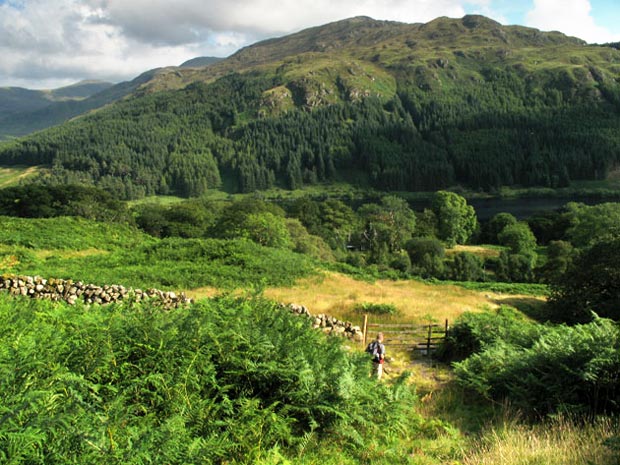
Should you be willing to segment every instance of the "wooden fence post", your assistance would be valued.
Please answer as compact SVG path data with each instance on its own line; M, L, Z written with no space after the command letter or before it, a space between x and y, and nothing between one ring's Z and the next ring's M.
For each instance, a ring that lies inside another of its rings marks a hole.
M366 314L364 315L363 326L363 346L365 349L366 345L367 338L368 318L368 314Z
M430 322L428 326L427 346L427 355L431 356L430 355L430 350L432 334L432 325Z
M448 337L449 333L449 324L448 319L445 319L445 327L444 336L444 340Z

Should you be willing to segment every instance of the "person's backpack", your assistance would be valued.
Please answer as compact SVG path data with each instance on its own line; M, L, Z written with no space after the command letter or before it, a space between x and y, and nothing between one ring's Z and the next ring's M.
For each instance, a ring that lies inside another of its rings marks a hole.
M381 353L380 343L376 340L369 343L366 349L366 352L372 355L374 361L380 361L380 357Z

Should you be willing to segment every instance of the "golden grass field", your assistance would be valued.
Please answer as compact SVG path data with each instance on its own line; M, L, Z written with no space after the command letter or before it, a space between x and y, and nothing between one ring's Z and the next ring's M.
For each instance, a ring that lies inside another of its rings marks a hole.
M398 320L411 321L426 321L430 319L441 321L447 319L451 321L466 311L480 311L486 308L496 308L502 304L511 304L521 299L534 300L542 302L542 298L534 298L527 296L504 295L495 293L471 291L454 285L442 284L430 284L413 280L402 280L398 281L380 280L373 282L358 281L348 276L336 273L327 272L320 276L302 280L290 288L272 288L265 290L265 297L285 303L295 303L304 305L314 314L322 313L343 319L362 318L354 310L356 305L363 303L392 304L402 313Z
M442 323L446 319L453 321L465 311L481 311L487 308L495 308L503 304L516 306L520 302L526 302L530 305L540 304L545 300L541 297L523 296L471 291L454 285L442 284L430 284L413 280L378 280L374 282L359 281L345 275L333 272L323 272L322 274L301 280L291 287L267 288L264 292L265 297L283 303L294 303L306 306L312 314L325 314L341 319L360 324L363 316L355 311L355 306L363 303L392 304L402 313L392 321L425 322L431 319ZM187 295L193 298L211 297L219 292L214 288L202 288L188 291Z

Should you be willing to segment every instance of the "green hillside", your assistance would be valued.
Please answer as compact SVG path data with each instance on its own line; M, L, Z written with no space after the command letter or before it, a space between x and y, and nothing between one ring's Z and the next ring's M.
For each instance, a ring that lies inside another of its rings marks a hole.
M199 195L213 188L245 193L272 187L293 188L355 176L359 183L382 190L416 191L435 190L457 185L480 190L493 190L506 185L565 187L573 180L601 180L619 163L620 51L609 47L589 46L577 39L517 26L505 26L480 16L467 16L461 19L440 18L427 24L408 24L353 18L255 44L222 61L200 68L167 68L152 72L135 86L130 97L84 117L4 146L0 151L1 164L51 165L45 182L60 183L75 182L95 184L130 199L155 194Z
M0 140L22 136L60 124L70 119L123 98L137 90L143 83L148 81L156 71L152 70L146 72L132 80L114 85L107 83L101 83L86 81L70 86L50 91L35 91L14 88L0 89Z
M224 58L214 57L197 57L186 61L180 65L181 68L198 67L202 67L211 65L218 62Z
M2 117L6 117L43 108L55 102L67 100L78 100L86 98L103 91L112 86L111 83L99 81L83 81L72 85L52 90L33 90L16 87L10 87L0 88L0 113Z

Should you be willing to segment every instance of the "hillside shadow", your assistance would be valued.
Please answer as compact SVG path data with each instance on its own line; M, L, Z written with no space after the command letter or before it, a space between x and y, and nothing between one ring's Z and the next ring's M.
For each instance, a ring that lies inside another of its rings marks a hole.
M507 297L505 298L494 299L493 302L499 305L505 305L513 307L529 317L539 322L543 322L548 321L549 315L545 301L532 297Z

